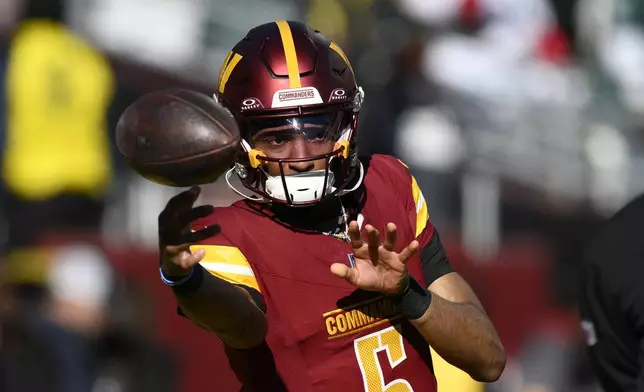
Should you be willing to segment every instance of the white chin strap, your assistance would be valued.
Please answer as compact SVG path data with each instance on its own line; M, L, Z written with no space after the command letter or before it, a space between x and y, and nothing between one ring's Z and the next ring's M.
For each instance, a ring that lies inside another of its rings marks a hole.
M288 191L291 201L295 203L316 201L321 199L323 194L327 195L335 191L334 183L335 179L333 172L329 171L325 186L325 170L312 171L285 176L286 190L284 187L281 176L271 176L267 174L267 179L265 183L265 190L271 197L288 202L286 191ZM338 193L338 197L357 189L362 182L364 175L364 169L361 163L359 163L360 176L355 186L350 189L346 189Z

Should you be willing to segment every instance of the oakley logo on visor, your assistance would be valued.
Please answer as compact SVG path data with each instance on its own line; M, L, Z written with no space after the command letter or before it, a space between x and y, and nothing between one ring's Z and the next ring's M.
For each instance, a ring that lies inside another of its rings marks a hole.
M257 109L262 108L263 110L263 106L259 99L252 97L251 97L244 99L242 102L241 109L242 111L252 109Z
M339 88L334 90L333 91L329 99L329 102L341 100L346 100L347 98L347 94L345 89Z

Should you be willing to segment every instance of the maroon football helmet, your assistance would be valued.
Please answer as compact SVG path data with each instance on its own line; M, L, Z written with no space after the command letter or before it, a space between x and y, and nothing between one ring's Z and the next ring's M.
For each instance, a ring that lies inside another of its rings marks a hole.
M226 58L219 74L217 100L232 112L238 123L242 137L240 151L233 169L239 177L243 185L265 200L296 206L313 204L331 196L340 195L357 188L362 179L363 170L357 158L356 133L358 115L364 96L362 89L357 86L353 70L346 56L339 46L302 22L276 21L253 28L232 50ZM301 134L314 145L315 141L323 140L325 148L318 152L312 147L308 156L288 157L257 148L261 139L271 138L276 146L282 141L275 142L276 131ZM290 163L314 162L320 160L326 161L324 170L286 175L284 167ZM270 176L264 168L271 161L280 166L280 176ZM331 152L328 145L335 145Z

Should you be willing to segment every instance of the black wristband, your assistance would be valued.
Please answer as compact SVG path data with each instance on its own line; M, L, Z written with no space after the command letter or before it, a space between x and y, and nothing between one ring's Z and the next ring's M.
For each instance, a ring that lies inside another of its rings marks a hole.
M173 286L172 285L172 289L175 294L184 295L190 294L197 291L201 286L203 282L203 278L204 268L198 264L193 267L193 272L189 279L179 285Z
M412 277L408 275L406 287L402 294L392 297L394 303L402 315L408 319L415 320L423 316L431 304L432 300L431 292L422 286Z

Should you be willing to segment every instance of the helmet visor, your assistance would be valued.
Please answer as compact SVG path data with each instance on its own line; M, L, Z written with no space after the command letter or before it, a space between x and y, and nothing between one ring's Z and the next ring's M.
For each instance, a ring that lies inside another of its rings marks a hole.
M345 115L342 112L283 118L274 118L249 121L247 128L251 146L260 150L270 157L277 158L288 158L293 155L293 148L306 148L306 155L315 156L330 153L335 144L341 137L346 128L344 119Z

